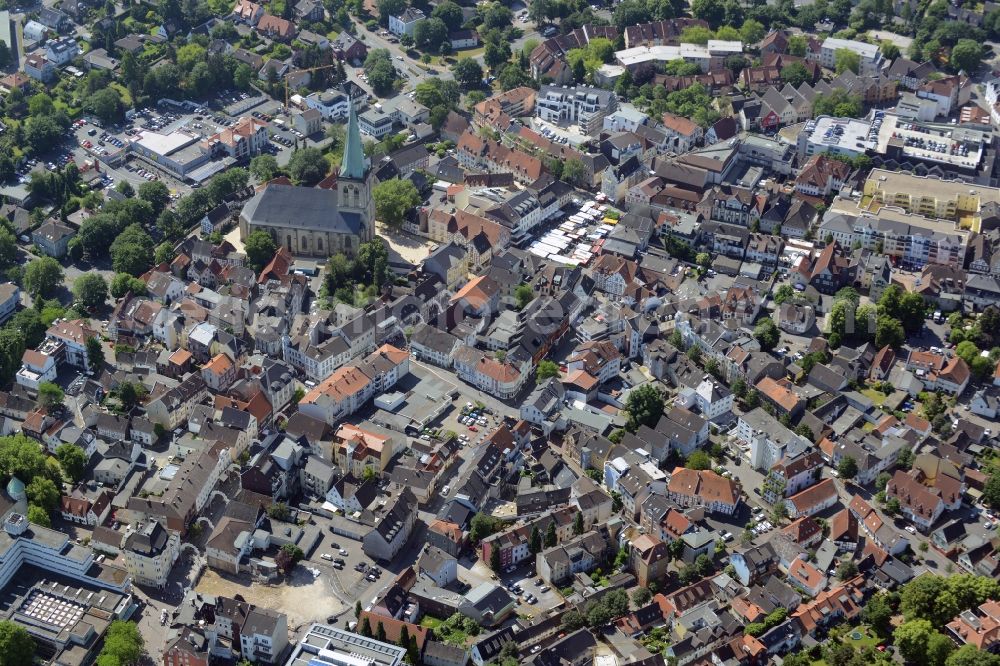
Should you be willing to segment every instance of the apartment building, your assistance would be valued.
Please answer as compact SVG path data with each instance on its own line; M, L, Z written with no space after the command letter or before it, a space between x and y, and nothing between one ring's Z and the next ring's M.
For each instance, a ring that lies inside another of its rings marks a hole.
M556 125L578 124L587 134L593 134L602 127L604 118L616 109L617 99L613 92L588 86L569 87L565 86L542 86L538 93L535 106L535 115Z
M84 320L60 320L55 321L46 332L48 342L52 344L57 360L62 360L75 367L81 368L88 372L92 371L86 350L86 343L89 338L98 336L97 332L90 328Z
M919 176L912 173L873 169L864 185L864 195L879 204L901 208L906 212L932 219L948 220L968 227L979 217L983 206L988 203L1000 204L1000 189L993 187L954 180L945 180L932 176Z
M917 270L930 263L960 266L964 263L970 232L946 220L925 218L917 214L908 214L896 208L886 207L879 208L876 213L859 210L854 202L837 198L833 203L821 222L817 236L823 238L831 236L843 247L851 247L859 243L864 249L888 256L897 265L910 270Z
M775 418L760 407L739 417L735 433L738 440L750 446L750 460L753 468L762 471L768 470L782 459L795 457L812 446L810 442L786 428Z
M124 540L123 549L126 569L136 583L161 589L166 585L170 571L179 554L180 538L178 532L166 530L158 521L152 520L137 525Z
M409 353L388 345L384 345L357 364L340 368L305 395L300 403L299 409L307 415L332 425L337 419L356 411L369 400L390 390L400 378L409 373Z
M851 40L830 37L823 41L818 51L807 52L806 59L818 63L823 67L832 70L836 68L836 53L841 50L851 51L859 56L860 64L858 74L862 76L872 76L878 73L882 67L884 60L878 44L872 44Z
M667 496L681 506L688 507L702 507L708 510L731 515L736 509L740 501L740 486L738 482L723 477L710 470L700 471L678 467L673 470L667 486Z
M252 606L247 614L239 633L240 645L240 651L243 658L258 664L270 664L281 663L288 644L288 635L287 616L283 613L256 606Z

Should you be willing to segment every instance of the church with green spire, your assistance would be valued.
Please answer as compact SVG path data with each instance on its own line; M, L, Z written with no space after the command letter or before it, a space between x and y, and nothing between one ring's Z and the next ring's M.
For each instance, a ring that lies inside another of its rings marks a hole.
M254 231L263 230L272 236L278 245L299 256L326 257L339 253L354 257L361 244L374 239L373 170L364 153L356 111L351 107L349 114L345 150L339 171L323 180L315 187L302 187L279 182L270 182L245 204L239 219L241 240Z

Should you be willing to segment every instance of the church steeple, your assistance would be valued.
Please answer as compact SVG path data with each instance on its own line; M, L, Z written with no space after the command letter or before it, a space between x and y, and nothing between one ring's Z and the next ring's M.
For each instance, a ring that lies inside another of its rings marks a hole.
M356 114L353 104L349 104L349 120L346 135L346 143L341 166L339 173L340 177L357 180L365 180L366 161Z

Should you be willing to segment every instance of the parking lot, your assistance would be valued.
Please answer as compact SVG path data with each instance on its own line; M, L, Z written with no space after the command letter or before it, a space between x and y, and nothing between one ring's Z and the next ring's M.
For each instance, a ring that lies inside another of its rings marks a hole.
M511 596L518 600L516 611L518 615L533 618L561 605L564 601L558 590L540 581L535 571L535 562L532 557L520 564L506 570L498 576L482 561L478 560L470 566L467 560L459 561L459 579L474 587L486 582L503 585Z
M548 122L540 118L533 118L532 121L534 128L547 138L555 143L573 146L578 146L590 141L590 137L577 125L571 125L567 127L561 127Z

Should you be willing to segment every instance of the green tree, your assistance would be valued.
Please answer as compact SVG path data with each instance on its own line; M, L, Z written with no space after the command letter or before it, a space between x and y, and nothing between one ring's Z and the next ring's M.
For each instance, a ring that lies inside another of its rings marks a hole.
M499 547L493 547L491 551L489 564L491 569L495 572L499 573L501 569L501 562L500 551Z
M950 59L950 66L953 71L963 71L970 75L974 74L979 70L984 53L982 45L977 41L970 39L960 39L951 50Z
M955 595L950 588L947 579L929 574L925 574L916 578L905 585L900 594L900 610L906 620L926 620L936 626L943 626L962 610Z
M557 543L557 536L555 528L555 522L550 520L544 536L544 547L549 548L554 547Z
M63 278L63 271L58 261L50 257L42 257L30 261L26 267L22 279L25 290L34 298L51 296Z
M431 12L431 17L441 19L447 27L449 31L454 31L460 29L464 21L462 9L458 4L450 0L446 0L437 5Z
M852 559L844 559L839 565L837 569L837 576L841 581L845 581L855 577L858 573L858 568Z
M38 403L50 413L55 411L63 405L64 397L64 392L58 385L52 382L40 382L38 389Z
M483 77L482 67L472 58L465 57L460 59L453 65L451 69L456 79L462 87L467 90L480 87Z
M84 306L89 308L98 307L104 304L108 295L108 287L106 282L102 276L98 273L87 273L80 276L74 281L73 290L75 296Z
M814 116L825 115L851 117L858 117L862 114L863 108L860 97L838 87L828 94L817 95L814 102L813 109Z
M774 302L780 305L789 301L795 296L795 291L790 284L783 284L774 291Z
M834 54L835 70L838 75L848 71L858 74L860 70L860 55L851 49L845 48L840 48L835 50Z
M587 621L585 616L579 610L569 610L562 615L562 628L568 631L575 631L586 626Z
M492 516L480 512L473 516L470 522L469 539L473 544L477 544L483 539L495 533L501 529L503 525L502 521Z
M632 25L646 23L652 20L652 16L646 3L641 0L624 0L615 7L612 17L612 22L619 30L624 31L625 28Z
M534 298L534 293L531 285L524 283L516 288L514 293L517 309L521 310L531 302Z
M652 593L648 588L640 587L632 592L632 602L638 607L644 606L650 602L652 598Z
M755 327L753 333L754 337L760 345L763 351L769 351L777 345L780 339L780 332L773 320L769 318L763 318Z
M986 504L994 509L1000 509L1000 474L992 473L984 487L983 498Z
M408 213L420 204L421 199L413 182L407 179L390 179L376 185L373 191L373 196L377 218L391 228L400 228L405 220Z
M114 393L122 406L124 410L128 411L137 406L148 393L145 387L141 384L126 381L120 384Z
M576 512L574 519L573 531L575 535L582 535L585 529L582 512Z
M894 614L893 606L890 602L888 593L882 592L878 592L872 596L862 609L862 619L877 633L881 636L885 637L889 635L892 629L890 622Z
M857 461L852 456L843 456L838 464L837 469L840 478L847 480L852 479L856 476L858 469Z
M91 369L98 371L103 368L105 360L104 352L99 339L95 337L90 337L85 342L87 357L87 361Z
M280 172L280 168L276 159L273 155L267 154L263 154L257 156L252 159L249 167L250 172L258 181L263 182L271 180Z
M378 0L377 5L379 16L379 22L383 27L387 27L389 23L389 16L398 15L406 9L407 3L403 0Z
M887 515L894 516L899 515L901 511L901 506L899 500L894 497L890 497L886 502L885 507L885 511Z
M272 236L267 232L263 230L257 230L250 233L245 240L244 246L248 261L251 267L257 272L261 271L271 260L277 251L277 246Z
M318 148L308 147L294 151L287 165L288 172L293 181L297 184L311 186L316 184L326 176L329 170L329 164L326 158Z
M43 116L32 115L24 124L24 138L28 145L37 153L44 153L53 149L62 136L62 128L55 117L47 115Z
M170 200L170 192L167 186L161 181L151 181L140 184L137 190L137 197L148 202L153 209L154 215L158 216L169 204Z
M906 335L902 325L898 320L884 315L878 317L876 322L875 341L876 346L880 348L887 346L897 348L901 346L905 340Z
M889 40L883 40L880 44L880 50L884 58L890 61L899 58L901 54L899 47Z
M35 650L35 643L25 628L15 622L8 620L0 620L0 666L22 666L33 663L33 658Z
M723 0L692 0L691 5L691 12L694 17L700 19L705 20L713 30L718 28L722 23L725 18L725 6Z
M981 353L975 343L968 340L966 340L957 344L954 350L956 355L967 363L972 363L970 362Z
M572 185L582 185L586 184L587 178L587 173L586 168L581 159L573 157L566 160L563 164L561 176L561 180Z
M129 225L115 238L110 247L112 266L117 273L127 273L134 276L138 276L151 269L153 254L153 240L140 224L134 223Z
M18 257L18 250L15 236L7 227L0 227L0 269L7 269L14 265Z
M29 504L27 517L30 523L49 528L51 527L51 520L49 512L39 506L33 504Z
M115 620L110 626L106 633L104 646L97 660L98 666L113 665L128 666L137 663L144 654L144 643L143 638L134 622L129 621Z
M645 384L629 392L625 404L625 409L627 416L626 429L632 432L636 431L641 424L650 427L655 427L663 413L665 397L656 387L650 384Z
M502 41L492 41L488 40L485 46L483 58L484 63L492 72L497 73L509 60L511 56L511 51L509 43Z
M927 307L926 303L920 294L912 292L908 292L900 296L898 310L894 317L899 320L907 333L915 333L921 330L923 326L927 311Z
M116 299L123 297L130 292L134 295L141 296L146 293L146 285L142 280L126 273L117 273L111 282L109 290L112 297Z
M708 454L704 451L700 449L695 449L688 457L685 463L685 467L694 470L706 470L711 469L711 460Z
M74 484L82 479L84 475L87 462L86 453L79 447L73 444L63 443L56 450L56 457L60 464L64 473L70 480Z
M127 198L131 198L135 196L135 190L129 181L125 180L121 180L116 186L116 191L123 196Z
M805 57L808 46L808 43L805 36L796 34L789 37L787 50L789 54L798 57Z
M796 88L807 82L811 82L812 78L807 68L801 62L792 62L782 68L780 73L782 81Z
M368 77L374 93L379 96L387 96L392 90L398 75L392 61L392 57L386 49L374 49L368 52L364 65L365 72Z
M904 659L910 662L923 664L927 663L926 656L930 636L936 632L930 622L924 619L907 621L895 629L893 636L894 643Z
M908 448L901 449L897 458L897 466L901 469L908 470L912 467L914 456L913 451Z
M560 372L559 366L555 362L548 360L543 360L538 363L536 371L536 379L540 382L547 379L559 376Z
M290 543L282 545L275 558L275 562L279 569L287 574L290 571L304 558L304 554L301 548L294 544Z
M26 486L25 491L28 499L31 504L38 506L49 512L53 511L59 503L61 496L60 490L52 480L44 477L35 477Z
M413 37L414 43L417 48L427 52L441 53L445 43L449 42L448 37L448 28L442 20L437 18L432 18L424 20L418 21L413 30ZM450 42L448 46L450 49Z
M532 527L529 542L529 552L534 555L542 551L542 537L537 525Z
M967 643L956 651L950 654L945 662L945 666L1000 666L1000 656L982 650L972 643Z
M740 29L740 34L741 40L746 44L756 44L762 40L766 34L765 27L761 22L751 18L747 18L744 22Z
M169 263L173 261L176 255L173 245L167 241L158 244L154 250L154 264L159 265L163 263Z

